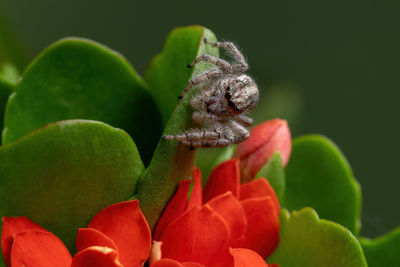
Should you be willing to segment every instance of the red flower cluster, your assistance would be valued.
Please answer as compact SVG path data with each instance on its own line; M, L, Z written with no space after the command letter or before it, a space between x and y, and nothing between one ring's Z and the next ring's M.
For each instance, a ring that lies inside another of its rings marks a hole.
M211 174L203 193L201 186L201 175L197 167L193 171L193 188L189 202L188 199L190 180L183 180L180 184L179 189L167 207L159 221L154 233L154 240L162 241L162 257L174 259L181 262L192 261L211 267L222 266L237 266L236 258L232 256L232 248L240 248L239 251L246 251L247 255L253 255L261 259L269 256L279 243L279 203L274 191L265 178L259 179L240 185L239 159L232 159L217 166ZM262 260L258 265L253 264L248 266L268 266Z
M140 209L138 200L116 203L98 212L87 227L78 230L76 245L77 252L73 257L61 241L53 234L24 217L4 217L1 240L2 252L7 267L93 267L141 267L148 258L151 267L217 267L221 266L244 267L268 267L264 260L273 252L279 241L279 203L274 191L264 177L240 185L240 172L245 173L250 181L275 150L280 150L285 165L290 153L290 134L285 121L275 120L255 127L256 134L251 133L249 140L239 146L236 155L242 159L232 159L221 164L215 168L203 190L201 186L201 173L196 167L193 171L193 189L188 200L190 180L181 181L178 190L167 206L154 231L154 242L152 246L150 229ZM268 130L272 124L274 131ZM253 158L253 153L257 153L257 157ZM265 141L259 143L260 138Z
M117 267L126 266L142 266L148 256L151 245L151 234L147 223L140 209L138 200L133 200L114 204L97 213L87 227L79 229L76 241L76 246L78 253L72 258L70 253L64 245L56 236L34 223L24 217L19 217L15 218L11 217L3 218L2 242L2 249L4 260L7 266L18 267L26 266L35 267L78 267L101 266Z

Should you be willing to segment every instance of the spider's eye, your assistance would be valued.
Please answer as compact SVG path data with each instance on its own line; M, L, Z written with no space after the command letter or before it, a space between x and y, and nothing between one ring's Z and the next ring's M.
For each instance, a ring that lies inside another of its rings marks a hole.
M236 107L233 109L238 112L240 111L240 109Z
M236 106L234 102L230 100L228 102L228 106L232 108L235 108L236 110Z
M227 91L231 90L231 87L229 86L228 85L226 89Z
M231 96L227 91L225 94L225 99L229 101L231 100Z

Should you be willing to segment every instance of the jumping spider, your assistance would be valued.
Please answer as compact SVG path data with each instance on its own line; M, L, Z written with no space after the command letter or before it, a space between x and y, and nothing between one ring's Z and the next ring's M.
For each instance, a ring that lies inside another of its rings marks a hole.
M204 61L214 64L216 68L211 69L191 79L179 97L181 99L194 85L201 85L199 94L193 97L190 103L191 107L195 110L192 116L193 121L200 127L207 127L189 129L182 134L174 135L164 135L162 139L171 140L176 140L183 144L193 147L222 147L242 142L249 137L249 131L243 126L250 126L253 120L243 114L253 109L257 103L259 94L257 86L253 79L243 73L248 69L248 65L244 57L237 47L232 42L220 42L212 43L205 39L204 42L215 47L222 47L232 56L235 62L232 64L222 59L205 54L198 57L187 67L192 67L199 62Z

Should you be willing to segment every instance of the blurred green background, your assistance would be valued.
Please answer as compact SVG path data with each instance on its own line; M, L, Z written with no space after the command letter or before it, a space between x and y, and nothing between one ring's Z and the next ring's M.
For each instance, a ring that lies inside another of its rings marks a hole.
M329 1L314 0L258 1L126 1L88 0L84 1L22 0L0 0L0 60L10 59L22 70L30 60L49 44L65 36L79 36L93 39L110 47L125 55L138 72L143 74L150 59L161 50L166 36L174 27L193 24L200 24L212 29L220 39L232 40L240 46L247 57L251 67L250 73L257 81L261 90L261 102L252 115L259 121L279 116L288 119L294 136L309 133L318 133L328 136L337 143L349 160L362 187L363 199L362 234L371 237L383 234L400 224L400 171L398 167L400 144L399 138L400 128L398 123L400 88L400 38L399 34L400 18L400 1L347 0ZM21 49L26 52L22 56L18 53Z

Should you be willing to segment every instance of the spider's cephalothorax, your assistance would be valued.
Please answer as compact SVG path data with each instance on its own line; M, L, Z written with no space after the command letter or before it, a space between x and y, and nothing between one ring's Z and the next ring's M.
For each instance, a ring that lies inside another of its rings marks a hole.
M222 59L205 54L198 57L187 67L192 67L200 61L205 61L214 64L216 68L211 69L191 79L179 97L182 98L194 85L200 85L200 92L192 98L190 105L195 110L192 117L194 121L200 128L195 128L188 130L182 134L174 135L164 135L163 139L180 141L183 144L195 147L221 147L242 142L249 137L249 132L243 127L252 125L252 119L243 114L253 109L257 103L259 94L257 86L253 79L243 73L249 68L244 57L234 44L230 42L221 42L211 43L204 39L204 42L212 46L225 48L233 57L235 62L232 64Z

